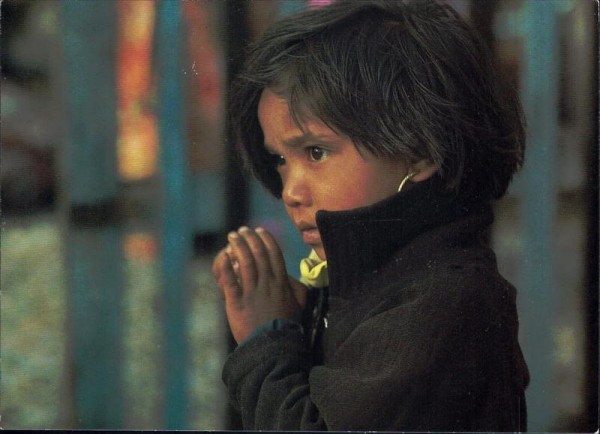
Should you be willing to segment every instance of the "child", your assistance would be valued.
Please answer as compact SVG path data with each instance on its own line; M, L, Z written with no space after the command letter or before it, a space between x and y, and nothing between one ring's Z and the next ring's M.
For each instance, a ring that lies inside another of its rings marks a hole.
M288 277L277 241L264 229L244 227L228 235L229 245L217 255L212 269L224 298L229 326L239 346L227 359L222 376L246 429L299 430L514 431L526 430L525 388L529 377L518 342L515 289L498 274L494 255L482 240L493 220L491 202L501 197L523 158L524 136L519 104L500 87L484 44L450 7L434 1L340 1L277 22L251 50L245 70L233 91L232 108L242 155L258 179L284 203L289 216L313 251L301 265L304 285Z

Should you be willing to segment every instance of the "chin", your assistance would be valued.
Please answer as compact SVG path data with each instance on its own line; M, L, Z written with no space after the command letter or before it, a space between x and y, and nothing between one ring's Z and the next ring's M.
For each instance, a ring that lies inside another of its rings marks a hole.
M325 252L322 246L320 247L313 247L314 250L317 254L322 260L327 260L325 253Z

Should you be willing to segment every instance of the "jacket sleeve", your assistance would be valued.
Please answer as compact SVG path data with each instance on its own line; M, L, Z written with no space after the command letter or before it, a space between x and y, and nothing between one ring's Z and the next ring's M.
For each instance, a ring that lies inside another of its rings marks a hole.
M228 358L223 369L223 379L228 389L233 406L240 412L244 429L299 430L325 431L327 427L318 409L311 399L309 381L311 366L311 356L307 349L305 335L298 330L287 329L268 332L254 338L242 347L238 347Z
M512 430L518 424L511 408L505 411L505 400L514 397L510 380L513 373L505 351L512 340L505 335L512 327L504 322L511 320L476 297L454 291L434 291L420 300L384 309L360 322L347 338L338 344L333 356L325 365L313 366L302 334L292 330L274 331L254 339L229 357L224 368L223 377L233 402L241 413L245 429L298 430L468 430L483 426L490 430ZM500 406L494 420L476 421L482 405ZM501 375L502 368L507 372L506 376Z

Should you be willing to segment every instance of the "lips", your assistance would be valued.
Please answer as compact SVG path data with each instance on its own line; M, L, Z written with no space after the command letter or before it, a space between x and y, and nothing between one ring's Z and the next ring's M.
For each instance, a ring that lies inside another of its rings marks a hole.
M301 231L304 243L311 245L320 243L320 235L317 229L313 228L314 229L309 229Z
M316 226L308 224L309 223L299 222L296 226L300 232L303 238L303 242L310 245L319 244L321 240L319 232Z

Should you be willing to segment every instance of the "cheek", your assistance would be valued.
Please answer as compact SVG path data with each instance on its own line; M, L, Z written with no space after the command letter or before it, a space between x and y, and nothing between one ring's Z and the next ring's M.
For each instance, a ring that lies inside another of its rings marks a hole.
M373 192L372 192L365 188L364 184L358 184L346 189L343 195L341 195L338 209L350 209L359 207L375 202Z
M329 182L320 184L318 194L318 201L320 202L321 208L333 211L340 210L345 210L370 205L386 198L395 193L395 187L384 179L380 179L373 171L364 169L360 170L357 169L349 173L336 177Z
M322 208L333 211L355 208L358 204L364 200L362 192L358 190L353 179L349 179L345 176L339 176L319 185L318 198Z

